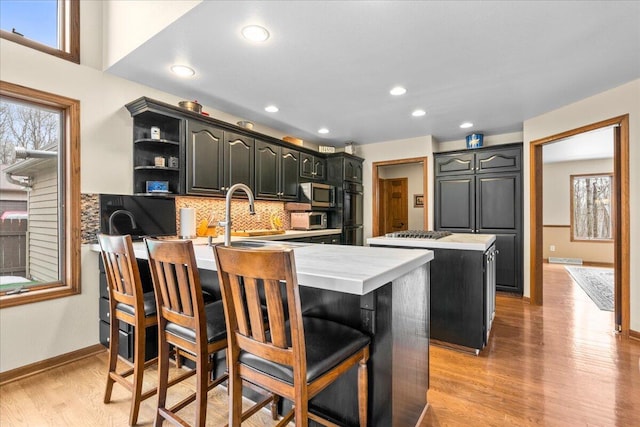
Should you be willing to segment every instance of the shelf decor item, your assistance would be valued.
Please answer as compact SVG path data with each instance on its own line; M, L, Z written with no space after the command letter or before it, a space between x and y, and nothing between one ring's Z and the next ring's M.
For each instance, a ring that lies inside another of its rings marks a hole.
M318 147L318 151L321 153L335 153L335 147L331 146L325 146L321 145Z
M169 188L168 181L146 181L146 192L149 193L169 193Z
M479 148L483 146L483 134L474 133L466 136L466 148L468 149L472 149Z
M155 140L159 140L161 139L160 132L160 128L156 126L152 126L150 129L150 138Z

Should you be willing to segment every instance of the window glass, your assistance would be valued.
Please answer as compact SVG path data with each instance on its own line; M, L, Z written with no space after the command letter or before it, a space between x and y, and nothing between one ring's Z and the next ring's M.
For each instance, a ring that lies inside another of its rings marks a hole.
M58 0L2 0L0 3L0 28L5 31L20 35L26 38L57 49L61 48L59 41L58 28L60 20L58 16Z
M3 186L3 201L24 202L24 210L11 210L0 212L0 248L4 254L3 264L0 274L0 292L21 291L30 287L36 287L61 280L59 230L64 227L59 210L59 144L62 138L61 131L62 111L6 98L0 98L0 160L7 184Z
M608 174L597 174L599 175L571 176L572 196L572 236L574 240L611 240L613 231L612 214L612 175Z
M37 50L68 60L78 63L80 62L80 44L79 40L80 16L79 0L0 0L0 37L28 47Z
M0 184L3 188L0 197L0 308L8 307L74 295L80 293L80 170L79 141L80 130L79 101L0 80Z

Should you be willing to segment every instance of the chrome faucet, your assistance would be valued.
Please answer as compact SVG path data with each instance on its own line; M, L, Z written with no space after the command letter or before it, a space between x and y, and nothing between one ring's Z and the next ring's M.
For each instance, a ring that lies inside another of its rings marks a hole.
M114 227L113 221L115 216L118 215L123 214L129 217L129 218L131 222L132 229L135 229L137 226L133 215L130 211L122 209L114 211L110 216L109 219L109 235L113 235Z
M225 217L225 221L220 221L219 226L225 227L224 242L224 246L230 246L231 240L231 227L232 223L231 218L231 202L232 196L236 190L243 190L247 195L249 199L249 210L251 215L255 215L254 200L254 196L250 188L246 184L238 183L231 186L228 190L226 196Z

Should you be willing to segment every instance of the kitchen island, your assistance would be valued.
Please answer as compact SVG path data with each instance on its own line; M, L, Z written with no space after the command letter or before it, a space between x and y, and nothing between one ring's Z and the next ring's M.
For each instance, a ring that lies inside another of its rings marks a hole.
M396 237L392 235L369 238L366 242L371 246L428 249L434 250L434 259L431 263L430 280L430 337L432 342L477 354L486 346L495 314L495 269L497 252L495 248L495 236L487 234L450 234L440 238L432 238L430 232L413 231L398 235L407 237Z
M370 335L372 340L369 364L369 418L371 426L415 426L427 407L427 393L429 382L429 265L433 257L433 251L280 242L294 250L303 313L308 316L331 319L358 329ZM357 369L352 369L310 402L310 409L341 425L354 426L358 424L357 399ZM211 248L198 239L194 245L197 264L200 271L202 287L215 298L220 298L215 262ZM143 265L148 257L143 243L135 243L134 248L137 257ZM224 364L218 364L218 369L224 369Z

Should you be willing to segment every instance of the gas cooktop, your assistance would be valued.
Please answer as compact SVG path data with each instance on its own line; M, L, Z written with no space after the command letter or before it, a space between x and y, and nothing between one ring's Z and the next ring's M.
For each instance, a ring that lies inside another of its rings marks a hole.
M452 233L448 231L419 230L406 230L404 231L399 231L385 234L385 237L392 238L406 238L427 239L431 239L435 240L451 235Z

